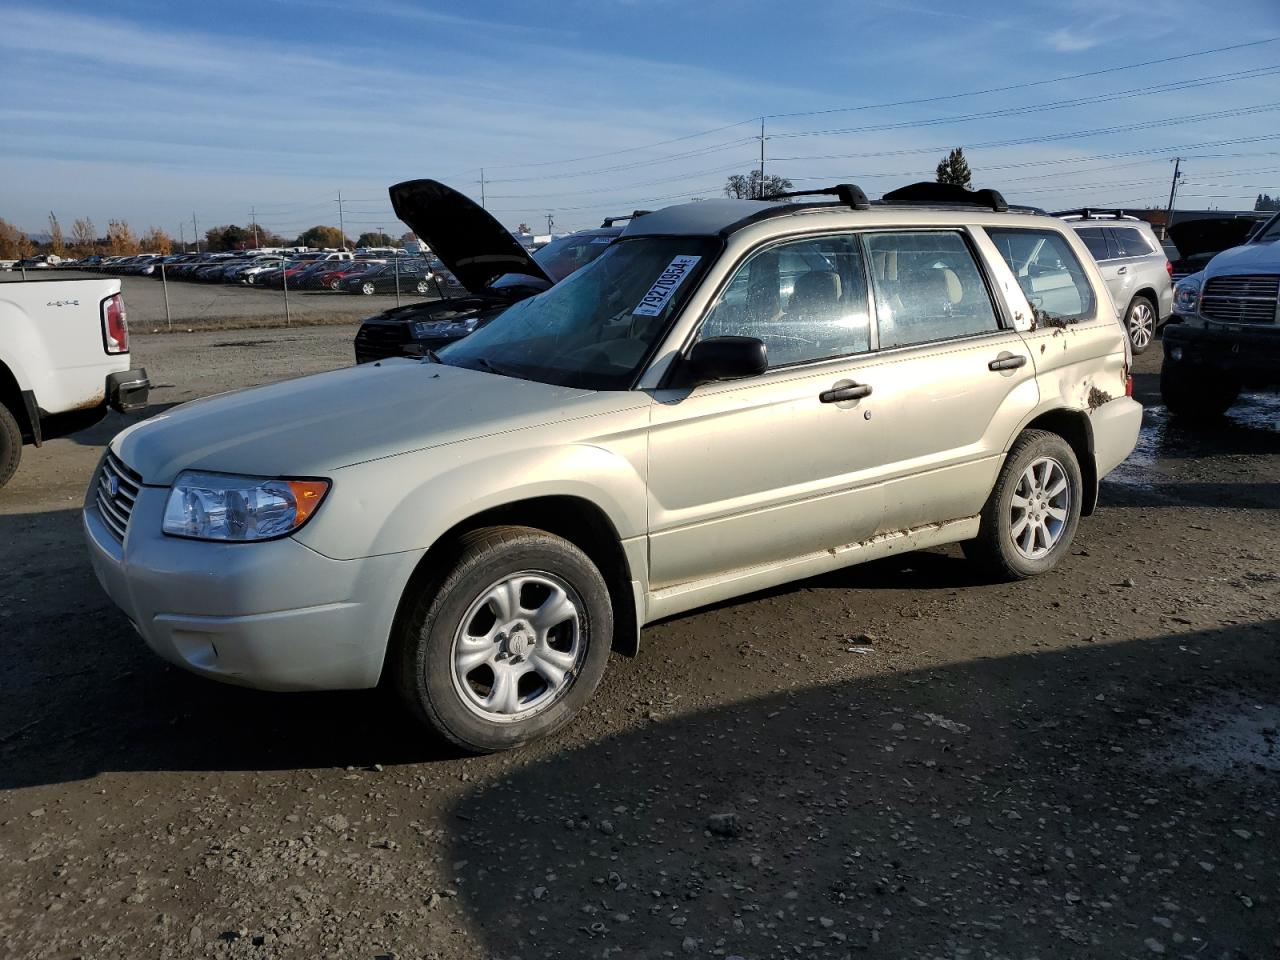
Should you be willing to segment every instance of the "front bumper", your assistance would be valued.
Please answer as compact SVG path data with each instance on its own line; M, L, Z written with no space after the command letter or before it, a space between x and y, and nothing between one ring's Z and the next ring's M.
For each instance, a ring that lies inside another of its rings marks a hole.
M185 540L164 535L160 527L168 489L144 486L140 490L122 543L104 522L96 502L97 474L83 511L83 525L91 562L100 584L156 654L185 669L224 682L270 690L321 690L369 688L378 683L400 596L421 554L411 552L347 561L331 560L291 538L259 543L231 544Z
M1280 387L1280 325L1217 324L1207 327L1194 319L1170 324L1163 329L1165 363L1200 371L1208 371L1229 376L1247 387Z
M106 397L109 405L118 412L127 413L143 409L147 406L151 383L144 368L109 374L106 381Z

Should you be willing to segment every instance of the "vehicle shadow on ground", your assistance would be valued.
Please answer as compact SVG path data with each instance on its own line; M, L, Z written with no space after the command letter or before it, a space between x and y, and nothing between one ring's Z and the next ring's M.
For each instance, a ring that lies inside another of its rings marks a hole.
M105 447L115 435L137 423L164 413L186 401L176 401L149 405L146 409L125 414L111 411L97 423L74 431L61 434L60 438L68 439L82 446Z
M460 905L492 956L619 956L634 960L685 955L955 957L968 955L1061 957L1150 955L1264 956L1275 946L1274 893L1280 883L1280 862L1271 853L1280 779L1280 673L1274 654L1280 620L1158 638L875 675L666 719L516 770L457 802L452 854Z

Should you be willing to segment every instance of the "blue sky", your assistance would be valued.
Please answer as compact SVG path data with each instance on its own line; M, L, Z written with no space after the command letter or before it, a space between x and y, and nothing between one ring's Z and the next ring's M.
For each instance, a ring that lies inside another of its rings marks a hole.
M387 185L409 177L436 176L479 198L483 166L486 204L504 223L542 225L552 212L557 229L594 225L607 214L719 193L726 176L759 163L759 117L766 114L766 168L807 187L852 179L873 195L930 174L945 147L965 144L977 186L995 186L1011 198L1044 206L1163 203L1175 151L1189 156L1180 206L1250 207L1257 192L1280 193L1280 41L1188 58L1196 51L1280 37L1280 4L1270 0L1207 4L1201 0L1029 0L1020 4L913 0L907 2L587 0L445 4L391 0L219 0L202 4L137 1L8 4L0 0L0 216L31 230L43 230L50 209L65 223L87 215L102 229L110 217L190 235L193 211L201 227L257 218L286 236L337 219L335 197L342 190L349 234L379 227L400 232L385 195ZM1177 57L1155 65L974 96L954 95Z

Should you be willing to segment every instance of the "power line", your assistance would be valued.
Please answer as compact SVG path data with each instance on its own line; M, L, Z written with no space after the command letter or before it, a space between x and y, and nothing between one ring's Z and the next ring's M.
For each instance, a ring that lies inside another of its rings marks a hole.
M1268 45L1280 41L1280 35L1252 41L1234 44L1072 74L948 94L853 106L768 114L738 121L681 136L623 148L575 157L495 165L486 163L486 169L526 169L557 165L565 165L627 154L683 142L766 120L858 112L934 103L1032 88L1159 65L1164 65L1206 56ZM469 173L479 168L472 168L460 173Z

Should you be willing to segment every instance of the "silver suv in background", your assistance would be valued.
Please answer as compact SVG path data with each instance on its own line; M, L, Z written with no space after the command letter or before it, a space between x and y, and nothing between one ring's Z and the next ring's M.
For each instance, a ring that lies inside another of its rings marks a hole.
M1127 332L1135 355L1143 353L1152 341L1157 330L1171 315L1173 303L1172 266L1152 228L1147 222L1119 211L1102 211L1086 209L1055 214L1068 222L1085 243L1098 265Z

